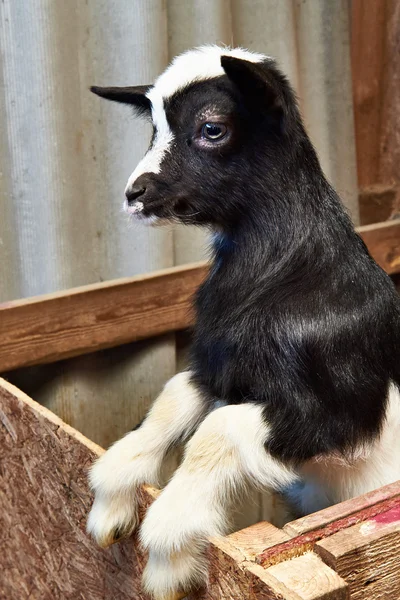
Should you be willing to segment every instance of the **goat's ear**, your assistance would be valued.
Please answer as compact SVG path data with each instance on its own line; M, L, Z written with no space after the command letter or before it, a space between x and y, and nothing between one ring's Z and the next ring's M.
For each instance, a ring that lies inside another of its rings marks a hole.
M221 65L229 79L235 84L245 98L269 108L278 109L281 105L279 93L276 88L273 81L268 76L267 70L259 64L224 54L221 58Z
M97 95L108 100L131 105L135 108L136 112L140 114L150 112L151 110L151 103L146 94L151 88L153 86L142 86L120 87L101 87L93 86L89 89Z

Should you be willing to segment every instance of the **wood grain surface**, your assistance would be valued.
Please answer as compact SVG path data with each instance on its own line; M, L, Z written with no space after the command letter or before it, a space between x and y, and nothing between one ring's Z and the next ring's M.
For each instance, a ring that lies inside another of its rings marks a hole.
M143 598L138 577L142 569L144 558L137 545L130 540L103 550L97 547L85 533L85 525L92 498L87 486L87 470L93 459L103 451L45 409L8 384L0 380L0 412L3 430L0 440L2 461L0 507L2 568L0 572L0 597L9 600L74 600L81 599L85 600ZM145 507L153 498L152 490L142 490L141 506Z
M148 597L141 591L140 578L146 558L134 536L105 550L101 549L86 535L85 524L93 497L87 487L87 470L94 459L103 452L101 448L67 425L47 409L35 402L9 383L0 378L0 417L3 430L0 439L1 466L0 515L2 566L0 573L0 599L9 600L144 600ZM241 549L239 539L233 545L227 537L210 543L210 572L208 587L189 596L193 600L302 600L300 596L293 591L290 584L268 574L263 568L248 560ZM146 487L140 491L140 517L159 492L153 488ZM263 536L273 533L270 525Z
M192 325L193 319L191 308L193 295L205 277L208 269L207 262L168 269L152 274L87 286L48 295L0 304L0 372L5 372L19 367L52 362L71 357L186 328ZM400 272L400 219L362 227L358 230L376 261L389 273Z
M193 294L208 271L205 263L169 269L147 275L90 285L52 294L0 304L0 373L19 367L51 362L142 339L185 328L192 322L191 310Z
M400 220L392 220L387 222L359 227L358 231L376 261L387 273L392 274L399 272L400 268Z
M400 496L395 496L374 504L347 516L323 525L319 528L291 538L266 549L255 558L256 562L264 567L268 567L301 555L308 551L314 550L316 543L323 539L330 537L339 532L346 530L354 525L376 518L381 514L393 509L398 510L400 507Z
M366 186L360 189L359 198L360 224L365 225L375 224L400 217L400 185L375 184Z
M325 562L338 572L349 584L352 600L396 600L400 598L400 502L399 505L366 521L355 525L317 543L315 549Z
M386 8L387 0L367 0L369 10L365 10L365 0L352 0L352 31L351 40L353 91L357 160L358 179L360 187L381 182L380 173L382 122L384 117L382 97L385 92L383 83L385 72L385 62L387 53L386 40L386 27L387 23Z
M283 563L280 563L267 569L267 573L278 579L292 590L295 591L302 600L319 600L323 598L325 600L349 600L348 587L345 581L332 569L322 562L315 553L307 552L306 554Z
M342 519L366 509L370 509L374 510L375 505L381 506L382 502L387 500L396 499L400 500L400 480L372 491L362 496L359 496L297 519L286 524L283 529L290 537L301 535L323 527L340 519Z
M399 32L400 8L399 0L353 0L351 4L352 21L351 42L353 93L358 180L360 191L360 209L361 223L366 222L364 218L371 219L371 211L376 214L380 213L380 218L373 221L383 220L400 212L400 172L398 167L400 158L400 40ZM393 189L394 193L380 193L385 190Z

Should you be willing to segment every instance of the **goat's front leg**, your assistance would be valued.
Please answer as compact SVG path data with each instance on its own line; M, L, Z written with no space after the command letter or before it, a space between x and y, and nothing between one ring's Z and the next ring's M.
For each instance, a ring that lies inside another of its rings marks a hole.
M229 527L230 508L248 482L268 488L281 488L295 481L296 475L266 451L265 446L269 433L269 426L264 422L262 407L252 404L220 407L207 416L187 445L184 460L172 479L148 511L141 529L141 541L149 551L149 559L144 574L144 588L158 600L175 600L183 597L191 589L205 582L207 567L204 551L209 537L226 534Z
M94 537L98 544L104 547L131 533L137 525L137 509L136 490L142 483L157 484L162 462L169 449L178 441L190 435L206 412L206 404L191 380L191 372L182 372L171 379L153 405L147 417L138 429L129 433L115 444L102 456L97 460L90 472L90 484L95 493L95 500L88 519L87 530Z

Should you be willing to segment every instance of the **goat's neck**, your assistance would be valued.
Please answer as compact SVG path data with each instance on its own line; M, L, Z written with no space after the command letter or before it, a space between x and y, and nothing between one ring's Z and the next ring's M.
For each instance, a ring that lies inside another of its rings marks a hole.
M343 237L348 236L352 226L337 196L327 183L323 182L320 187L314 186L312 198L308 188L303 197L291 190L281 190L278 198L267 197L251 204L246 214L237 226L225 231L221 230L213 238L213 253L215 258L214 271L231 278L233 284L241 281L254 282L261 278L270 277L280 281L285 277L291 277L293 272L312 267L319 268L328 262L334 260L338 249L343 246Z

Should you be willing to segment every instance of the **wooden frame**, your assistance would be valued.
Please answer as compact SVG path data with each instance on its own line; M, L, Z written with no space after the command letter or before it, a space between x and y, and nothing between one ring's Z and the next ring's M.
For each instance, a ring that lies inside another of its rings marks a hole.
M85 534L85 523L92 497L87 487L87 467L103 450L10 384L0 378L0 417L6 433L0 439L6 494L0 494L0 513L5 521L2 531L8 533L1 549L6 558L0 578L0 588L5 598L84 598L88 600L121 600L146 598L140 588L140 575L146 558L135 539L126 540L106 550L99 549ZM192 595L192 599L315 600L364 600L400 597L400 486L399 482L381 489L289 523L282 530L263 522L210 543L210 576L207 588ZM188 327L192 324L191 301L193 294L207 273L207 263L200 263L133 278L92 285L46 296L0 304L0 371L49 362ZM358 228L372 255L390 274L400 272L400 220ZM157 495L157 490L145 486L140 493L141 515Z

